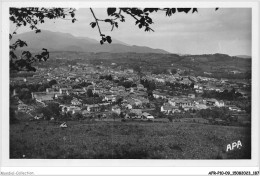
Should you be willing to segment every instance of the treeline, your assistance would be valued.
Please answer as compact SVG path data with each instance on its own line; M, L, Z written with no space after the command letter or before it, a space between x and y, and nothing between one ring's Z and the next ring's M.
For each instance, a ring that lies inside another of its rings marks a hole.
M170 86L172 90L176 90L183 89L183 90L188 89L194 89L194 83L189 84L191 85L184 84L177 82L174 83L166 82L166 86Z
M112 75L102 75L98 78L101 79L106 79L104 80L114 81L112 82L117 83L118 86L122 86L126 88L136 87L137 85L131 81L128 80L123 77L119 79L113 79Z
M32 72L18 72L16 73L10 73L10 78L23 77L31 77L36 73Z
M145 79L141 79L140 82L148 91L152 91L156 89L156 85L154 81L150 81Z
M100 74L99 79L103 79L111 81L113 80L113 78L111 74L109 75L101 75Z
M20 100L21 100L25 103L31 103L32 101L32 97L31 93L34 92L42 92L46 91L47 88L51 88L53 86L51 85L57 84L57 82L56 80L52 80L47 83L41 84L28 84L14 85L10 85L10 97L13 93L15 89L16 94Z
M218 92L213 90L211 91L204 91L204 93L202 95L203 98L215 98L224 100L228 100L229 101L241 99L243 97L241 93L237 92L236 91L234 88L230 91L226 90L226 89L222 92Z
M213 72L212 75L208 76L208 75L206 76L218 79L224 78L231 79L251 79L252 75L251 77L251 72L241 73L234 74L225 72Z
M227 120L231 118L231 114L228 108L224 107L222 107L220 108L204 109L201 110L197 112L196 116L199 117L206 119L214 119L219 118L223 120Z

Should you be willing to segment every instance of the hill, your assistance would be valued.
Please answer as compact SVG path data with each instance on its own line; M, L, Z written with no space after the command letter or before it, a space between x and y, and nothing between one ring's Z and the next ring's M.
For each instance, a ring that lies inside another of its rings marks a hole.
M237 55L236 57L247 59L251 59L253 57L246 55Z
M12 43L19 39L26 41L28 45L27 49L31 51L38 51L44 48L48 49L50 51L64 51L87 52L92 52L96 53L100 52L119 53L133 52L136 53L158 53L165 54L170 52L160 49L155 49L144 46L135 46L137 45L132 46L118 40L112 38L112 44L107 44L100 45L99 41L86 37L76 37L68 33L54 32L48 31L43 29L41 33L29 32L24 33L13 36Z

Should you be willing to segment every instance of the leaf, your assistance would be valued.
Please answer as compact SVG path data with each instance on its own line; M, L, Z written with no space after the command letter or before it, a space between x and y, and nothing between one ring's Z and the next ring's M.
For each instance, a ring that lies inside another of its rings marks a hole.
M104 40L100 40L100 43L102 46L104 42L102 41Z
M107 8L107 13L109 16L116 12L116 8Z
M178 12L183 12L187 13L192 9L190 8L177 8Z
M112 25L112 20L110 19L106 19L103 21L108 22Z
M108 43L111 43L112 41L110 36L107 36L106 38Z
M75 14L73 11L71 14L72 19L73 17L74 19Z
M172 14L176 13L176 9L174 8L171 9L172 13Z
M15 19L14 16L12 16L9 18L11 22L12 20L14 23Z
M193 8L192 14L193 13L197 12L198 14L198 12L197 8Z
M96 22L93 22L91 23L90 24L93 29L96 25Z
M171 13L171 9L168 8L166 12L166 16L171 16L172 12Z
M115 25L118 29L118 22L115 22Z
M42 31L39 29L38 29L34 32L39 33Z
M215 12L216 11L220 8L215 8Z

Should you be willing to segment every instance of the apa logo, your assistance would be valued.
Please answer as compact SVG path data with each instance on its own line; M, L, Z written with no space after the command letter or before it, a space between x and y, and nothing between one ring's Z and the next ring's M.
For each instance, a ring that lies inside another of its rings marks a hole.
M226 152L231 151L235 149L241 149L242 148L242 144L240 140L236 141L235 141L232 143L227 145Z

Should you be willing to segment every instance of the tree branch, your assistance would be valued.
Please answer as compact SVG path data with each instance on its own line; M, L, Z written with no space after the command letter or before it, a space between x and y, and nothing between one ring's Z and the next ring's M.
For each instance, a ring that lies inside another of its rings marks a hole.
M131 16L136 20L140 20L137 18L131 13L126 10L124 11L123 9L123 11ZM120 10L121 10L121 9L120 8Z
M90 10L96 22L101 38L103 35L101 32L101 31L98 21L99 21L96 17L92 9L91 7Z

